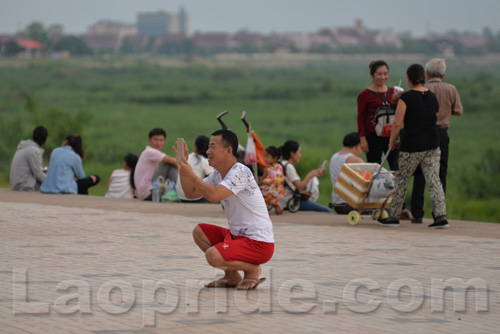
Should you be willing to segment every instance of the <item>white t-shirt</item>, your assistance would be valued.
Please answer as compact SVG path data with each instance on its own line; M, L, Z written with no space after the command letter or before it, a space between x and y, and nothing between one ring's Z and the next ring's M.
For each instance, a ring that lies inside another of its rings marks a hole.
M220 173L216 170L202 181L216 187L220 184L233 192L233 195L221 201L228 219L230 231L233 236L244 236L259 241L273 243L274 239L272 225L264 199L252 173L249 168L240 163L236 163L229 171L222 181Z
M188 163L192 168L194 173L200 178L204 178L212 173L214 169L209 164L208 159L201 155L191 152L188 157ZM200 198L190 199L186 198L185 194L182 188L180 176L178 173L176 184L176 189L178 197L183 200L196 200Z
M297 172L295 168L292 164L285 160L281 162L284 167L285 179L285 194L280 204L281 208L286 208L287 204L287 202L293 197L295 186L293 190L287 185L292 185L293 187L293 182L296 181L300 181L301 179Z
M353 153L339 154L337 151L332 157L330 161L329 167L332 184L332 204L343 204L347 202L333 192L334 187L339 175L340 175L341 169L344 164L349 157L354 155Z
M113 171L110 177L109 189L105 196L105 197L110 198L123 198L130 199L134 198L134 192L130 184L130 171L122 169L118 169Z
M158 169L158 164L162 161L166 154L160 151L149 146L148 145L144 151L141 154L139 158L135 169L134 176L134 182L136 187L137 193L138 198L142 200L146 198L151 194L153 177Z

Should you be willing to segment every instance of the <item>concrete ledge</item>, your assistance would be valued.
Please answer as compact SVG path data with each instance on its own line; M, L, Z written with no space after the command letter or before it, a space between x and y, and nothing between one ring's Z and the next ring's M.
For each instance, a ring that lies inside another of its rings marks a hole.
M216 204L154 203L135 200L114 199L97 196L43 194L38 192L27 192L11 191L10 189L0 188L0 202L32 203L79 208L89 208L116 211L179 215L187 217L200 217L225 219L224 213L220 205ZM306 212L300 211L293 214L287 211L282 215L278 216L272 211L270 215L273 223L287 223L317 226L347 227L355 229L363 229L386 230L368 216L363 216L358 226L349 226L346 215L329 214L317 212ZM407 232L454 235L493 238L500 238L500 225L492 223L450 220L450 228L443 230L431 230L426 227L433 222L429 219L424 219L424 224L412 224L408 221L401 221L401 225L398 230Z

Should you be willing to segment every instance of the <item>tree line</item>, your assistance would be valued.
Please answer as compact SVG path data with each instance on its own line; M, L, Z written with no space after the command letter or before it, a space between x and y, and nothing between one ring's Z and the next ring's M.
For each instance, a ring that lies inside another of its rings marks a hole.
M400 48L393 46L385 46L374 44L355 46L341 46L334 51L326 45L322 45L309 49L307 53L319 53L323 54L334 53L347 54L380 53L401 53L405 54L420 53L428 54L445 53L449 49L456 55L478 55L490 53L500 53L500 31L495 34L490 28L485 27L481 35L477 34L467 33L465 35L485 38L486 42L476 46L467 46L460 42L460 33L456 31L451 31L444 35L433 35L417 39L408 34L403 34L399 36L403 44ZM271 42L272 36L262 36L263 42L260 46L247 42L237 47L230 48L200 48L193 43L193 39L187 37L183 40L175 42L155 43L155 37L150 36L148 42L143 45L139 45L132 40L125 38L119 49L113 50L114 53L125 55L146 53L164 55L207 55L225 52L234 52L246 54L259 53L272 53L283 49L283 46L276 46ZM70 35L54 36L50 28L46 28L43 23L36 21L28 25L24 31L17 36L38 41L43 45L43 54L50 54L54 52L68 52L74 56L80 56L97 55L110 52L109 50L93 49L87 44L83 36ZM6 56L14 56L25 50L13 40L1 46L0 54ZM287 48L290 53L302 53L305 51L297 49L291 43Z

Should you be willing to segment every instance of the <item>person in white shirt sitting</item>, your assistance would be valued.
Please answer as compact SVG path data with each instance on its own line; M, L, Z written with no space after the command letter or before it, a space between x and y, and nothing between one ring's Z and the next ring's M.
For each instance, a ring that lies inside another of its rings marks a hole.
M346 135L343 140L343 148L332 156L329 166L330 174L332 185L332 207L337 214L347 214L354 209L349 204L333 191L334 188L341 171L342 166L346 163L365 163L360 157L363 151L362 151L360 138L357 132L353 132Z
M188 157L188 163L192 168L195 174L202 179L206 177L213 172L214 168L210 166L207 156L207 152L209 143L209 138L203 135L201 135L196 138L194 145L194 152L190 153ZM178 197L181 202L190 203L211 203L206 198L202 197L192 199L186 198L182 185L180 175L178 175L177 180L175 187Z
M131 199L135 197L134 188L135 190L133 175L138 159L137 155L130 153L124 157L123 165L123 169L117 169L113 171L110 177L109 182L109 187L108 191L104 197L111 198L122 198Z

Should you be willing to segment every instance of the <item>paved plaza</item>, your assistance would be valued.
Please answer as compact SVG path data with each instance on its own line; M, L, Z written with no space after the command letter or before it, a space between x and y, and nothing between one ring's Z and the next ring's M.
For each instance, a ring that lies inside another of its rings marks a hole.
M204 222L227 226L222 207L212 204L148 203L131 200L115 200L91 196L27 194L0 189L0 333L84 333L107 334L198 333L490 333L500 329L500 224L450 221L450 230L427 230L428 219L422 226L405 222L398 228L382 228L366 216L358 226L349 226L345 216L302 212L273 217L276 251L271 261L263 266L263 275L268 279L255 290L246 292L233 289L206 289L202 285L219 277L222 272L207 265L203 255L193 242L191 232L197 223Z

